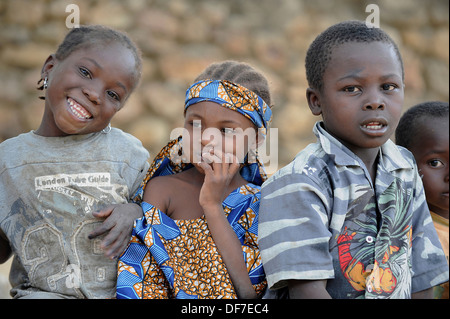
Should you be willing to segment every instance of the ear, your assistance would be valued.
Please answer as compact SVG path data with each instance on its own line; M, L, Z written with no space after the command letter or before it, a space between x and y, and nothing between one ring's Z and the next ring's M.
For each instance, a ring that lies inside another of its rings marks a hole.
M312 114L317 116L321 114L322 112L321 108L320 97L316 90L311 88L307 88L306 93L307 102Z
M46 60L41 70L41 77L42 79L48 76L48 75L53 68L57 63L57 58L56 60L55 54L51 54Z

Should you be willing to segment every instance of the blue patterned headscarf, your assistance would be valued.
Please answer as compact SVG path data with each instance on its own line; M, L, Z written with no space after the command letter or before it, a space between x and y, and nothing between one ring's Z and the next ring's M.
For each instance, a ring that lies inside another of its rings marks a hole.
M264 102L262 98L252 91L240 85L224 80L201 80L190 86L186 92L185 106L185 110L191 105L204 101L209 101L217 103L227 108L238 112L243 115L255 124L255 125L262 134L266 135L272 118L272 112L269 106Z
M270 108L258 95L242 86L228 81L220 80L204 80L195 83L186 91L185 110L191 105L204 101L211 101L238 112L253 122L258 129L262 134L266 135L271 121L272 115ZM155 158L144 180L131 200L138 203L142 201L144 190L148 181L155 176L159 176L175 174L185 170L191 168L193 164L176 161L173 158L178 158L182 151L182 136L170 141L159 153ZM263 163L261 163L257 154L254 162L250 163L246 161L242 166L240 170L241 176L250 183L260 186L267 178Z

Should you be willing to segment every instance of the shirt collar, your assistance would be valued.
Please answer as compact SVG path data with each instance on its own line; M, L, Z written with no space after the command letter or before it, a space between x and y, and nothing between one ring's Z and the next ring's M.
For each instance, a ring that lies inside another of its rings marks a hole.
M332 157L337 165L346 166L363 166L362 161L349 149L325 130L322 124L324 122L320 121L315 124L313 131L315 135L316 135L325 153ZM391 140L389 140L380 147L379 158L379 166L380 164L388 171L392 171L400 169L414 169L414 163L410 160L408 160L407 155L408 151L402 148L397 147Z

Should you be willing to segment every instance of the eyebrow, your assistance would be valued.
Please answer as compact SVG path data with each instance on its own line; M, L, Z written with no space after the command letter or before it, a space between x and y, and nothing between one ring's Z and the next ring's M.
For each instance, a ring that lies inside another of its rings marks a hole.
M128 91L125 85L123 84L119 81L118 82L117 80L116 85L120 86L124 91L126 95L128 92Z
M225 124L229 123L234 124L239 124L237 125L242 124L237 121L230 119L224 119L220 121L221 124ZM194 112L189 115L189 118L196 117L203 119L203 118L204 117L199 114Z
M363 69L358 69L353 72L346 75L345 75L337 80L337 81L341 81L347 79L362 79L362 77L358 75L362 70ZM394 77L401 79L402 78L397 75L399 74L391 73L389 74L387 74L380 77L381 80L383 81L388 79Z
M242 124L240 123L239 123L236 121L230 119L226 119L220 122L224 124L228 123L237 124Z
M97 68L102 69L104 68L98 63L97 62L97 61L93 59L88 57L84 57L83 59L87 60L94 64Z
M350 73L345 75L337 80L340 81L350 78L355 78L357 79L362 78L358 75L362 70L363 69L358 69Z
M84 58L92 63L98 68L102 70L103 70L103 68L97 61L93 59L88 57L84 57ZM125 94L129 93L125 85L119 81L117 81L116 84L117 85L121 87L125 92Z
M446 150L441 149L443 150L436 149L432 149L434 150L431 150L425 153L424 156L428 156L434 154L439 154L437 155L444 154L448 151Z

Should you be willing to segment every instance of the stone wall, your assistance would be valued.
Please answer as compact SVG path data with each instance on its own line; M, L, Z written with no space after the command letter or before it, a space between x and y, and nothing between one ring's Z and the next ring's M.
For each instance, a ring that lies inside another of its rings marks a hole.
M37 98L36 82L40 77L40 70L47 56L54 52L68 30L66 26L66 5L73 3L80 7L80 24L105 24L128 32L142 50L144 61L143 79L140 86L123 109L114 118L113 125L136 135L154 155L166 142L172 129L182 126L182 107L185 90L196 75L211 62L232 59L248 62L265 73L272 85L274 118L273 127L279 128L279 168L289 162L298 151L315 139L311 131L312 125L318 118L311 115L305 100L306 81L304 71L304 59L307 48L316 35L332 24L349 19L365 20L370 13L364 12L369 3L376 3L380 9L380 26L388 32L399 45L405 64L406 78L405 109L415 103L432 99L448 100L449 71L449 29L448 0L422 1L418 0L378 1L344 0L131 0L52 1L48 0L0 0L0 97L0 141L37 127L43 111L43 102Z
M154 156L167 141L171 130L183 125L182 110L185 90L197 74L210 63L226 59L233 59L248 62L265 73L272 87L274 120L272 126L279 129L279 167L288 163L298 151L314 140L311 130L317 118L311 115L305 100L306 81L304 67L304 59L307 48L316 35L335 22L352 19L365 20L369 13L364 12L369 3L378 4L380 11L380 26L388 32L398 44L404 59L406 77L405 110L413 104L427 100L449 100L449 0L398 0L394 1L328 0L80 0L0 0L0 137L0 142L6 139L38 127L43 113L43 102L38 99L39 93L35 88L44 62L48 55L54 52L68 30L66 26L66 6L72 3L79 5L81 24L105 24L128 32L142 50L144 61L143 79L139 87L123 109L114 118L113 125L137 136ZM0 272L7 274L8 265L1 265ZM5 284L5 276L0 275L0 286Z

